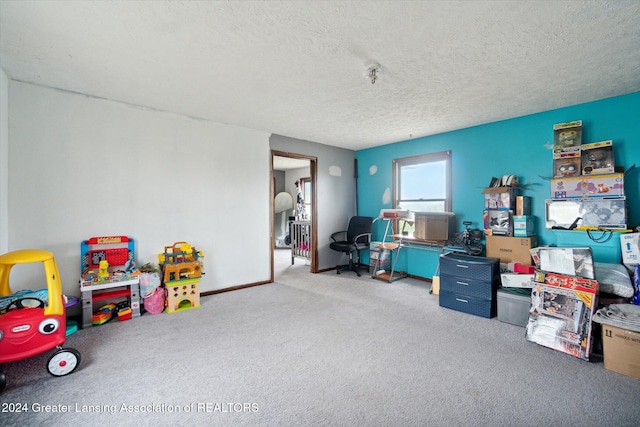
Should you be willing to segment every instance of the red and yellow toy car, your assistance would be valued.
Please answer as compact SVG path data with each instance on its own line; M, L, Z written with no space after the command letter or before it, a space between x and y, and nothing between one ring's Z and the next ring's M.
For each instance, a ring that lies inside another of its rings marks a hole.
M24 249L0 255L0 297L13 295L8 281L12 269L16 264L42 263L45 271L48 293L48 303L34 297L16 298L6 308L6 312L0 318L0 364L28 358L55 348L58 350L47 360L47 371L54 376L64 376L74 371L80 363L80 353L73 349L61 349L66 337L66 310L58 268L52 253L48 251L35 249ZM4 373L0 370L0 392L6 386L6 380Z

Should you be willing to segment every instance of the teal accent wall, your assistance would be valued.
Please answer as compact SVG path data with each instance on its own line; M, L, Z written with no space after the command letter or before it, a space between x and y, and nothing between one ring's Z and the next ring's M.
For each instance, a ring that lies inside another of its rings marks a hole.
M545 199L550 199L550 182L540 177L550 177L552 173L552 160L553 124L577 120L583 120L583 143L613 140L616 165L629 169L636 162L638 167L627 171L625 178L625 189L627 200L628 222L631 227L640 226L640 91L630 94L491 123L446 133L409 140L357 151L358 167L358 214L377 217L381 208L391 208L391 198L386 202L384 195L386 189L391 195L392 183L392 159L447 150L452 151L452 203L458 230L463 229L462 221L472 221L475 227L482 228L484 197L481 192L493 176L500 177L506 174L516 174L526 189L521 194L532 197L532 212L536 219L536 227L540 244L555 244L557 236L553 231L545 229ZM438 253L403 248L397 264L413 275L431 278L437 266ZM381 240L384 233L383 220L374 223L373 240Z

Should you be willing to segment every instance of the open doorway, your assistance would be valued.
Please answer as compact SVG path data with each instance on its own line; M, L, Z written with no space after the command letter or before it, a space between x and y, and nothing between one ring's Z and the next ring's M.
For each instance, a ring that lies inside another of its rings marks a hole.
M307 257L311 272L317 273L317 158L288 152L272 151L272 157L271 178L272 182L271 191L272 208L271 213L271 281L275 276L275 267L281 268L296 263L296 258ZM294 227L303 226L304 241L298 241L300 233L295 231ZM298 206L299 192L304 203L302 215ZM285 258L291 262L287 264L282 260ZM278 262L276 264L276 253ZM298 251L302 247L302 252Z

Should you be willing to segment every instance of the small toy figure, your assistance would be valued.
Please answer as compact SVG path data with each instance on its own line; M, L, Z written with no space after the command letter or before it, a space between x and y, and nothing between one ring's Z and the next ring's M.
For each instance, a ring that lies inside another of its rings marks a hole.
M563 131L559 133L558 137L558 141L560 142L562 146L566 147L570 147L574 146L577 139L578 134L576 130L566 130L568 131Z
M574 163L562 163L558 168L558 175L564 177L570 177L575 175L578 171L577 165Z
M607 155L608 154L601 150L592 150L592 152L588 154L587 161L588 159L588 165L585 169L590 172L594 170L605 168L610 168L611 164L608 160Z
M135 263L133 259L129 259L125 265L125 273L129 273L128 274L132 273L137 270L136 269Z
M108 280L110 275L109 274L108 269L109 265L108 261L104 260L103 260L99 262L98 280L104 281Z

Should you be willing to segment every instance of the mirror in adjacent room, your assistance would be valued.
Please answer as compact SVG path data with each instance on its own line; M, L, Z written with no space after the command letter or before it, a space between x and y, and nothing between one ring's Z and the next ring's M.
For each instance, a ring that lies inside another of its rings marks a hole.
M289 217L293 215L293 198L289 192L280 192L275 196L274 205L274 223L275 245L276 248L289 248L289 243L288 239L289 231Z

